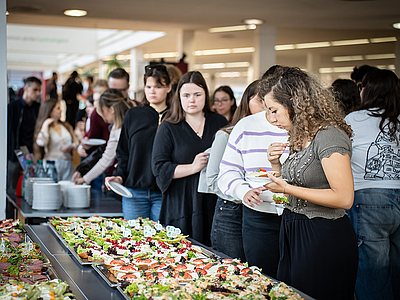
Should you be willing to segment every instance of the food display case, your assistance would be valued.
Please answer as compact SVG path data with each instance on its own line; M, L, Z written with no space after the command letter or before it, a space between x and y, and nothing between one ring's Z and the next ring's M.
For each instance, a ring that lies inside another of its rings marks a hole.
M131 299L123 292L124 288L102 263L96 262L89 263L81 261L83 259L74 253L74 249L64 241L57 230L56 231L50 222L43 225L26 225L23 227L33 242L39 244L44 254L50 261L52 268L59 278L67 282L70 286L72 292L76 295L76 299ZM193 240L188 240L200 250L207 257L214 256L212 257L228 258L223 254L215 251ZM303 293L296 291L302 298L307 300L312 299ZM276 284L278 284L277 280L271 279Z

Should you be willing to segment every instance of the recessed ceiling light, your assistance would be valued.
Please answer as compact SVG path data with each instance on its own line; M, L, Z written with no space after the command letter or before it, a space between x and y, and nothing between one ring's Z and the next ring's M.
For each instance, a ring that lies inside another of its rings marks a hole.
M209 31L211 33L228 32L233 31L252 30L256 29L256 25L252 24L250 25L243 25L231 26L219 27L209 28L208 32Z
M244 24L251 25L262 25L264 22L265 21L261 19L257 19L253 18L255 19L245 19L242 21Z
M64 15L68 16L77 17L81 17L87 15L87 11L83 10L76 9L72 9L70 10L66 10L64 11Z
M394 23L393 26L394 28L399 29L400 29L400 22L398 23Z

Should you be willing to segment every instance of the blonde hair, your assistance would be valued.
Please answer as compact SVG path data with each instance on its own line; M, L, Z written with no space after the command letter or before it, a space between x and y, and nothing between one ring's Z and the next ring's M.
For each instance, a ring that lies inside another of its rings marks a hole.
M124 98L120 91L116 89L108 89L101 95L99 100L97 113L105 120L102 110L103 108L110 109L112 106L114 109L114 129L118 129L122 127L124 117L127 110L132 107L136 106L134 102L128 99Z
M314 75L303 71L298 68L288 67L283 67L278 73L264 79L260 82L259 89L259 94L264 98L266 94L272 92L274 100L284 106L288 111L290 119L293 124L292 129L288 130L289 138L289 146L291 154L295 150L301 150L305 140L311 141L317 132L328 125L336 127L342 130L351 138L352 132L351 128L344 120L344 114L339 104L336 100L332 92L329 88L323 86L322 82Z

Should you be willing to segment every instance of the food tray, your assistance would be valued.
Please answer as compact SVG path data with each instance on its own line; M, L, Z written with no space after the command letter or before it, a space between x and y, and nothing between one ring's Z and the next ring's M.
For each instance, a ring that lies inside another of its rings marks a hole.
M65 241L62 237L50 222L48 222L48 225L55 235L61 242L70 252L75 259L82 265L88 265L97 264L101 264L102 262L89 261L88 259L84 259L79 256Z
M129 300L133 300L125 293L124 292L122 288L120 288L122 287L118 285L117 288L117 290L121 293L124 298L124 299Z
M101 276L110 287L116 287L120 284L115 277L104 264L92 264L93 269Z

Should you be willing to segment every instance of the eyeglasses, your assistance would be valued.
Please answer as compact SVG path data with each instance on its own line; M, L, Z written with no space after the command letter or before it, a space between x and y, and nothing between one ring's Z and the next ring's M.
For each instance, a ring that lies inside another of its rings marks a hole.
M361 83L360 83L357 85L359 93L361 93L362 90L365 86Z
M160 64L156 65L146 65L145 68L145 73L155 70L163 72L167 72L167 69L165 65L161 65Z
M229 99L225 98L220 100L216 99L215 98L214 103L217 104L225 103L229 101Z

